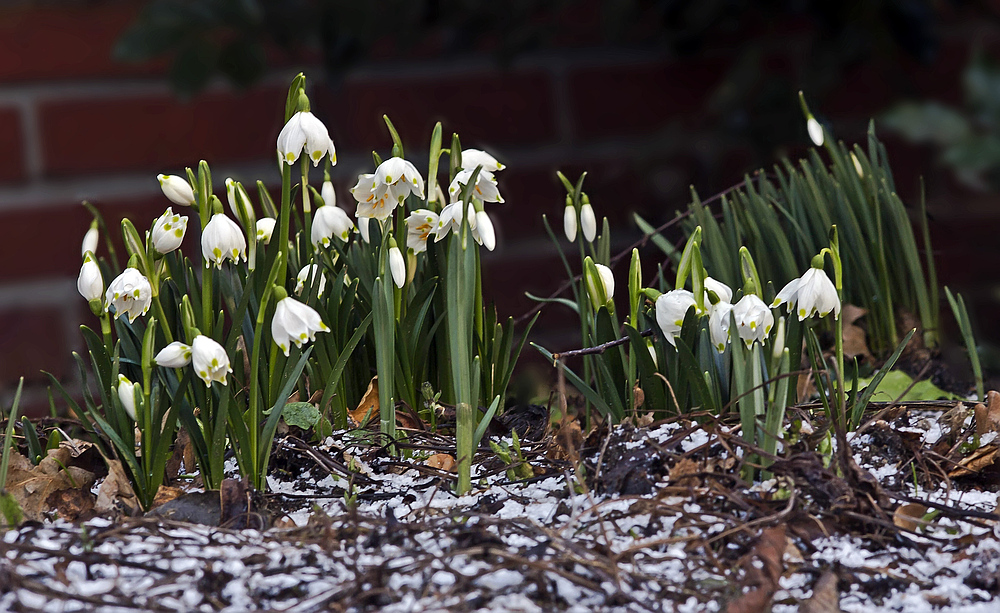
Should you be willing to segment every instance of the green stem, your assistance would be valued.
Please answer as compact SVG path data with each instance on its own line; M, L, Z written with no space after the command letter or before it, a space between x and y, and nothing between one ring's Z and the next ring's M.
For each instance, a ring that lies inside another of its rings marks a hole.
M213 278L214 274L211 264L210 263L203 269L202 282L202 316L201 329L205 335L211 336L213 332L213 325L214 321L213 312Z
M153 296L154 307L158 320L165 323L161 328L167 343L168 344L174 341L168 322L171 321L167 318L163 309L159 294Z
M291 203L291 166L282 162L281 164L282 178L281 199L279 215L278 242L278 253L282 260L277 278L279 283L284 287L287 279L288 245Z
M304 223L304 231L305 241L304 248L308 256L300 258L300 266L305 264L310 258L312 246L311 237L312 213L311 200L308 187L308 172L309 156L301 156L301 184L302 200Z

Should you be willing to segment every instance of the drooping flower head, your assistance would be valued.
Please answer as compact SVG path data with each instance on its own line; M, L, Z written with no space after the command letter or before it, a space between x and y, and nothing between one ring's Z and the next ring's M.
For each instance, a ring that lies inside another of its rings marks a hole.
M475 184L473 188L473 196L478 199L484 202L492 202L503 203L504 201L499 192L496 180L492 172L482 169L477 176ZM469 182L476 167L469 169L463 170L456 174L454 179L448 188L449 196L453 202L458 200L466 186Z
M167 198L173 203L179 206L190 206L194 204L196 199L193 189L186 179L175 175L158 174L157 178L162 191Z
M676 346L676 337L679 336L687 313L691 308L697 306L693 293L684 289L674 289L659 296L655 302L655 315L657 323L669 343Z
M279 348L283 351L285 356L289 355L291 343L301 347L304 343L314 341L316 332L326 332L330 330L315 309L290 297L286 297L278 301L271 324L272 339Z
M360 174L356 185L350 190L358 205L356 211L362 236L367 243L367 219L373 218L381 221L389 217L399 202L391 198L391 193L387 190L379 196L376 195L376 174Z
M317 296L322 296L326 286L326 279L320 268L317 264L310 264L303 267L297 274L295 291L296 295L300 295L306 289L307 285L311 286L314 282L314 279L318 277L319 281Z
M412 249L414 253L420 253L426 251L428 238L437 228L439 217L436 213L427 209L417 209L410 214L406 219L407 235L407 248Z
M755 340L762 343L766 340L774 323L774 317L769 307L755 294L747 294L733 306L732 311L733 317L737 326L737 331L740 337L749 348Z
M574 242L576 239L578 228L577 212L572 203L571 199L567 198L567 204L564 210L563 225L564 233L568 241Z
M121 404L123 408L132 420L135 421L137 415L136 411L135 394L137 383L132 383L124 374L119 374L119 381L117 387L117 393Z
M202 252L206 265L215 264L219 269L227 259L235 262L242 258L246 262L246 240L239 226L224 214L218 213L213 215L211 219L205 227L202 234Z
M79 275L78 274L77 288L79 292L88 302L101 299L104 292L103 278L100 269L91 252L88 252L84 259Z
M188 365L192 359L192 347L180 341L173 341L156 354L153 361L159 366L173 368L181 368Z
M709 325L710 337L713 345L719 353L723 353L729 342L730 314L733 310L734 306L727 301L720 301L709 308Z
M109 311L112 305L115 309L115 317L119 318L122 314L128 314L130 324L140 315L144 315L149 309L152 299L152 289L148 280L136 269L131 267L126 269L110 283L105 295L105 310Z
M211 338L203 335L197 335L193 341L191 347L191 361L196 374L209 387L214 380L227 386L227 374L233 372L228 355L223 346Z
M462 151L461 157L463 169L473 170L478 166L482 166L483 171L494 172L502 170L506 167L501 163L492 155L482 150L469 148Z
M171 252L180 247L186 232L188 217L174 214L171 207L168 207L163 215L155 220L151 232L151 238L154 247L159 253L164 254Z
M81 255L85 257L88 252L92 253L96 253L99 240L99 231L96 222L94 222L85 234L84 238L81 245Z
M350 235L355 229L354 223L345 211L335 205L327 204L316 209L314 214L311 232L311 240L314 246L330 247L331 238L335 237L342 241L347 241Z
M597 222L595 213L592 206L589 201L585 201L581 206L580 213L580 225L584 237L588 242L592 242L596 238L597 230Z
M374 174L374 197L379 199L388 194L393 206L401 202L408 196L412 194L424 199L424 181L414 165L405 159L398 157L392 157L379 165Z
M284 162L290 165L296 162L304 149L315 168L324 157L329 154L331 165L335 165L337 161L335 146L325 125L309 111L299 111L292 116L282 129L277 140L277 149Z
M256 240L259 242L263 242L266 246L270 242L276 223L276 219L268 217L264 217L256 221Z
M811 267L802 277L794 279L784 286L779 292L771 306L773 308L787 302L789 312L795 312L801 321L818 313L820 317L826 316L830 311L834 311L835 317L839 317L841 308L839 297L833 283L822 268Z

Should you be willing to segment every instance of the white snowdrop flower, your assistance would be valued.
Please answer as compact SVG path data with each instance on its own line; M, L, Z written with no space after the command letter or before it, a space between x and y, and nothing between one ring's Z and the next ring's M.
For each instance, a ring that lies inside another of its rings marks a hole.
M719 353L723 353L729 341L730 315L734 307L727 301L721 301L711 306L709 313L709 330L712 343Z
M809 116L807 120L807 130L811 140L818 147L823 145L824 141L824 131L822 125L813 116Z
M325 155L329 154L331 164L335 165L337 161L335 146L325 125L309 111L299 111L290 118L280 132L277 141L277 150L281 155L284 162L290 165L296 162L304 149L316 168Z
M406 272L404 259L398 247L393 243L390 247L388 256L389 258L389 265L392 278L396 286L401 288L404 284L406 280Z
M399 202L394 200L391 193L386 189L381 195L377 195L375 174L361 174L355 186L350 190L358 205L356 211L360 227L362 219L374 219L383 220L389 217ZM363 239L368 243L367 228L367 222L365 222L365 228L362 232Z
M136 412L135 393L137 384L132 382L122 374L119 374L119 381L117 387L117 393L122 406L131 419L135 422L137 414Z
M680 334L684 319L691 308L697 306L693 293L684 289L675 289L659 296L655 303L655 315L657 323L670 344L676 346L676 337Z
M101 299L104 293L103 279L99 266L90 251L84 258L79 275L78 274L77 288L79 292L88 302Z
M81 255L85 257L87 253L96 253L99 240L99 231L97 225L92 225L85 234L81 247Z
M577 216L575 208L572 204L569 204L565 207L564 212L563 225L564 233L568 241L573 242L575 241L577 233Z
M174 214L171 207L168 207L163 215L155 220L151 232L151 239L157 252L164 254L174 251L180 247L186 232L188 217Z
M154 362L159 366L173 368L180 368L188 365L192 359L192 347L180 341L173 341L158 352L154 358Z
M228 355L223 346L211 338L203 335L198 335L193 341L191 347L191 361L196 374L209 387L214 380L227 386L227 374L233 372Z
M260 218L256 223L256 238L257 242L263 242L266 246L271 240L276 223L276 219L268 217Z
M482 168L477 176L476 184L473 188L473 196L484 202L493 202L501 203L505 202L499 192L496 180L492 173ZM459 199L475 168L460 171L449 186L448 190L450 198L454 201Z
M732 290L728 286L721 282L710 277L706 277L704 280L704 287L706 291L706 298L709 290L715 293L721 302L731 303L732 299ZM710 302L707 299L706 302Z
M369 227L369 223L370 219L367 217L362 217L358 216L358 229L365 243L370 243Z
M322 185L320 194L325 206L336 206L336 191L331 181L325 180Z
M850 154L853 164L855 168L856 172L860 179L863 179L865 175L864 170L858 158L853 151Z
M290 297L285 297L277 303L271 325L272 338L276 345L283 351L285 356L289 355L291 343L300 347L307 342L314 341L316 332L327 332L329 329L316 310Z
M491 219L485 211L478 211L475 215L476 222L473 234L478 243L484 246L488 251L494 251L496 243L495 233L495 229Z
M769 307L756 294L747 294L733 306L732 311L740 338L741 338L749 348L755 340L763 344L769 334L774 322L774 317Z
M407 248L413 250L414 253L420 253L426 251L428 238L436 229L438 225L439 217L436 213L427 209L417 209L410 214L406 219L407 235Z
M351 233L356 228L346 212L335 205L327 204L316 209L313 215L313 220L311 232L311 240L313 245L317 247L321 246L330 247L332 237L336 237L342 241L347 241Z
M597 230L597 220L592 206L588 201L581 205L580 216L580 226L584 237L588 242L592 242L596 238Z
M162 191L167 198L173 203L180 206L190 206L194 204L196 199L192 188L186 179L176 175L158 174L157 178Z
M484 151L470 148L462 150L462 165L463 169L474 169L480 165L484 171L493 172L502 170L506 167L501 163L492 155Z
M317 264L309 264L302 268L297 274L295 291L296 295L300 295L306 288L308 283L311 286L313 282L311 279L319 278L319 284L317 296L322 296L326 286L326 278Z
M220 269L225 260L229 259L235 262L241 258L246 262L246 240L239 226L224 214L217 212L205 226L202 235L202 253L207 267L213 263Z
M832 310L838 318L840 314L841 304L835 287L822 268L811 268L801 277L790 281L777 295L771 307L776 307L787 302L789 311L794 311L801 321L818 313L820 317L824 317Z
M394 207L412 193L423 200L424 196L424 181L414 165L405 159L398 157L393 157L379 164L374 175L375 184L374 191L375 198L379 199L389 193L390 205Z
M128 314L130 324L140 315L144 315L150 307L152 298L152 288L147 278L134 268L127 268L110 283L105 295L105 310L109 311L112 305L115 309L115 317L119 318L122 314Z
M615 282L613 274L609 267L601 264L594 264L600 277L603 285L604 293L609 301L613 298L615 290Z
M465 214L466 208L464 202L451 202L443 208L437 222L435 242L442 240L451 230L459 231ZM467 210L472 213L469 218L470 230L475 224L474 208L470 203Z

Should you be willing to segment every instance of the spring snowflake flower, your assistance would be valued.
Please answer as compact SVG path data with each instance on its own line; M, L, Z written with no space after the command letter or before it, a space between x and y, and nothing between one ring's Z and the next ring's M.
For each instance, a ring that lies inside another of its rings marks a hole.
M131 419L135 422L137 414L136 411L135 394L137 383L131 382L128 378L119 373L119 381L117 387L117 393L122 406Z
M484 151L476 149L463 149L461 156L463 169L468 169L472 170L480 165L484 171L493 172L502 170L506 167L501 163L492 155Z
M592 206L588 201L581 205L580 214L580 226L585 239L590 243L596 238L597 230L597 220Z
M814 117L810 115L807 120L807 130L811 140L818 147L822 146L824 142L824 131L822 125Z
M266 246L270 242L276 223L276 219L268 217L260 218L256 223L256 238L257 242L263 242Z
M503 203L504 201L499 192L496 180L492 172L482 169L477 176L476 184L473 188L473 196L483 202L492 202ZM454 201L458 200L465 187L468 183L475 168L460 171L455 177L448 189L449 196Z
M564 210L563 227L565 236L569 242L574 242L576 238L578 227L576 210L572 203L568 203Z
M213 263L220 269L225 260L229 259L235 262L241 258L246 262L246 241L242 231L238 225L224 214L217 212L205 226L202 235L202 253L207 267Z
M740 337L749 348L755 340L763 344L769 334L774 322L774 317L769 307L755 294L747 294L731 308L737 327L737 331Z
M401 252L395 242L390 239L390 246L388 255L389 259L389 265L391 274L393 281L397 287L401 288L404 284L406 280L406 273L405 262Z
M613 274L609 267L604 265L595 263L594 265L597 271L601 284L600 293L597 288L591 286L591 280L588 274L586 278L587 282L587 287L592 303L596 306L602 306L604 303L613 299L615 288L615 282ZM602 300L601 292L605 300Z
M81 255L85 257L88 252L92 253L96 253L99 240L99 231L97 225L92 225L85 234L81 247Z
M710 337L713 345L719 353L723 353L729 341L730 315L733 309L733 305L726 301L720 301L709 308L709 325Z
M374 173L374 198L379 199L388 194L393 207L400 203L411 194L424 199L424 181L414 165L405 159L398 157L393 157L381 163Z
M399 202L392 199L391 194L387 189L380 197L376 195L377 189L375 174L361 174L355 186L350 190L358 205L356 211L363 239L368 243L367 228L367 219L373 219L383 220L389 217Z
M130 324L140 315L144 315L149 309L152 299L152 288L147 278L134 268L127 268L110 283L105 295L105 310L109 311L112 305L115 309L115 317L119 318L122 314L128 314Z
M439 217L436 213L427 209L417 209L410 214L406 219L407 235L407 248L413 250L414 253L420 253L426 251L428 238L436 229L438 225Z
M311 240L314 246L329 247L334 236L342 241L347 241L351 233L356 228L346 211L334 205L327 204L316 209L314 214L311 232Z
M285 163L290 165L296 162L304 149L315 168L324 157L329 154L331 165L335 165L337 161L335 146L325 125L309 111L299 111L292 116L282 129L277 140L277 150Z
M475 222L473 230L473 236L476 241L490 251L494 250L496 244L495 229L491 219L485 211L482 210L475 213Z
M163 215L155 220L151 232L151 238L153 245L157 252L164 254L174 251L180 247L186 232L188 217L174 214L171 207L168 207Z
M315 277L319 277L319 284L317 296L320 297L323 295L326 285L326 278L317 264L309 264L302 268L297 274L295 291L296 295L300 295L306 289L307 285L311 286Z
M304 343L314 341L316 332L326 332L330 330L315 309L290 297L285 297L277 303L271 325L272 338L276 345L283 351L285 356L289 355L291 343L301 347Z
M659 296L655 303L655 315L657 323L670 344L676 346L676 337L680 334L684 319L691 308L697 306L693 293L684 289L675 289Z
M191 347L191 361L196 374L209 387L214 380L227 386L227 374L233 372L228 355L223 346L211 338L203 335L198 335L193 341Z
M79 275L78 274L77 288L79 292L88 302L101 299L104 293L103 279L100 268L90 252L84 258Z
M192 347L180 341L173 341L157 353L153 361L159 366L173 368L181 368L187 366L192 360Z
M179 176L174 175L158 174L157 178L162 191L167 198L173 203L179 206L190 206L194 204L196 199L192 188L186 179Z
M832 310L838 318L840 314L841 306L835 286L822 268L811 268L802 277L794 279L784 286L779 292L771 306L773 308L787 302L789 311L795 311L800 321L819 313L819 317L824 317Z
M707 297L707 292L710 291L714 292L721 302L731 303L732 299L732 289L723 283L710 277L706 277L704 280L704 287L706 291L706 299Z

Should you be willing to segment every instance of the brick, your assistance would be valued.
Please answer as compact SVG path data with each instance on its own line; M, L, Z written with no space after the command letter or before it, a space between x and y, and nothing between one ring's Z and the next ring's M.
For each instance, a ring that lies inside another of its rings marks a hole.
M24 181L26 173L23 148L24 144L23 134L21 128L21 118L18 110L11 108L1 108L0 113L0 182L11 182Z
M681 115L698 114L704 106L705 101L720 81L728 65L727 60L712 58L699 58L682 61L642 63L628 66L616 65L576 69L569 77L569 91L572 116L577 137L582 139L620 136L647 133L676 120Z
M60 304L53 307L13 307L0 311L0 345L4 349L0 354L0 382L16 384L18 378L24 375L26 383L36 383L48 380L39 370L51 371L57 377L63 377L67 372L72 358L69 352L69 346L63 332L65 328L65 314Z
M533 145L552 141L555 137L555 111L549 79L543 72L481 73L434 78L407 79L371 78L348 80L341 89L317 88L314 101L323 117L337 118L334 132L343 137L346 146L364 151L375 149L384 151L392 145L382 117L388 114L409 150L426 151L435 122L442 121L446 147L452 132L458 132L464 146L516 144Z
M137 16L139 6L138 2L89 2L86 6L34 7L25 6L0 9L0 81L5 82L146 74L163 72L163 62L136 64L116 63L112 57L112 51L119 36Z
M277 88L259 88L240 94L227 92L202 94L187 102L164 96L122 97L78 100L59 100L42 103L39 109L45 173L50 176L129 170L143 170L154 173L173 168L196 165L201 158L213 164L273 159L276 137L281 125L285 92Z

